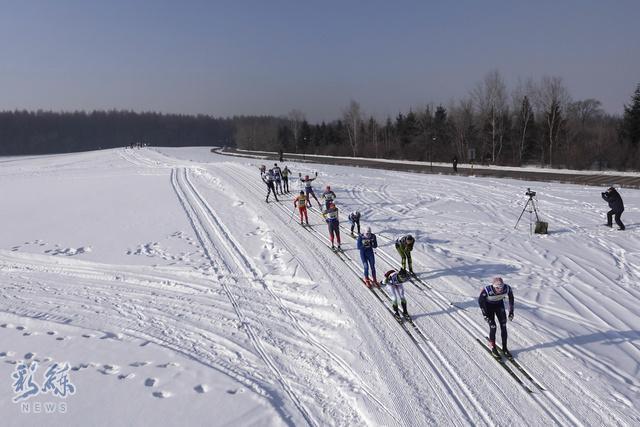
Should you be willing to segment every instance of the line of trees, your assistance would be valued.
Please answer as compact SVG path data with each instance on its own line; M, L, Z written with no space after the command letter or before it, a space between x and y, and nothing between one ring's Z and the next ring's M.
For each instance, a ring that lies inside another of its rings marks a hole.
M119 147L136 143L145 143L158 146L194 146L233 145L235 125L242 118L226 119L217 119L207 116L170 115L154 113L138 113L127 111L102 111L86 112L6 111L0 113L0 155L44 154L74 152Z
M399 114L380 123L374 117L364 114L359 104L352 100L344 110L341 118L330 123L310 124L300 110L294 110L279 125L276 140L254 148L289 151L300 153L359 156L448 162L455 156L462 162L508 165L538 164L547 167L563 167L579 169L640 169L640 84L636 90L622 117L606 114L597 99L573 100L560 77L543 77L538 82L531 79L520 81L510 91L499 71L491 71L473 89L468 96L447 105L433 105ZM250 147L246 140L240 138L235 140L240 148Z
M560 77L544 77L537 81L531 79L520 81L510 90L498 71L491 71L462 99L452 101L447 105L430 105L386 118L382 123L363 112L358 102L352 100L336 121L310 124L301 110L293 110L285 117L263 116L242 116L227 118L118 111L71 112L15 111L0 112L0 155L44 154L80 151L118 147L140 142L153 146L232 146L252 150L286 151L298 153L441 161L448 162L455 156L462 162L509 165L537 164L548 167L634 169L640 169L640 83L626 106L622 117L606 114L597 99L573 100Z

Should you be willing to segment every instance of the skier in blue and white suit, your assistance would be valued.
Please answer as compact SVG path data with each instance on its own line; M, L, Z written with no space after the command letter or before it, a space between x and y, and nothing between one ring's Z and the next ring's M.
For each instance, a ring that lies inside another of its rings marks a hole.
M360 256L364 267L364 282L369 287L378 285L375 266L375 258L374 249L378 247L376 235L371 232L371 228L367 227L365 234L360 234L357 239L357 248L360 252ZM369 269L370 267L373 281L369 278Z
M497 328L495 320L496 315L500 324L503 352L506 356L510 356L507 346L507 319L512 320L514 316L514 298L512 289L509 285L504 283L502 278L496 277L492 279L492 284L483 288L479 297L478 302L485 320L490 325L489 345L492 351L495 355L499 355L495 346L496 330ZM504 302L508 298L509 310L509 315L506 314Z
M400 303L403 309L403 314L405 317L409 317L407 309L407 303L405 298L404 289L402 282L408 277L408 273L403 268L400 271L390 270L385 273L385 279L382 283L383 286L389 286L393 304L393 309L395 316L399 318L400 316L398 309L398 303Z

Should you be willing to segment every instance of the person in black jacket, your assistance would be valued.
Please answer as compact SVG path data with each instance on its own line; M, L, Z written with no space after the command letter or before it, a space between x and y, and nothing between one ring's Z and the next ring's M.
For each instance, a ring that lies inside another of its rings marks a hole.
M478 299L478 303L481 309L484 319L490 326L489 345L491 351L496 358L502 358L495 345L497 327L495 317L497 316L501 331L502 345L502 354L510 359L512 356L507 347L507 319L513 320L514 314L514 297L512 289L507 283L506 285L501 277L496 277L492 279L492 284L484 287ZM507 315L504 303L505 298L508 302L509 310Z
M625 230L625 227L621 220L621 216L624 210L624 205L621 197L614 187L610 187L606 192L601 193L602 197L608 204L611 209L607 214L607 226L612 227L612 216L615 216L615 220L620 230Z

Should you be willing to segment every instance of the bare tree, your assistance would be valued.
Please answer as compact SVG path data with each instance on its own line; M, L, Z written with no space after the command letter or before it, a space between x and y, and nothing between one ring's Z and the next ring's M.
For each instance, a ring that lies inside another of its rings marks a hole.
M453 105L449 107L450 114L449 116L453 125L452 133L452 137L457 156L464 161L468 161L467 157L473 136L474 130L474 109L473 102L471 98L459 100L457 105Z
M288 114L288 118L294 141L295 150L296 154L298 152L299 144L300 129L302 124L306 119L304 114L301 110L293 109Z
M515 115L517 130L517 138L513 138L513 148L514 160L519 166L523 162L526 146L527 137L534 119L534 111L531 103L531 99L535 92L535 84L531 78L524 82L520 81L512 93L512 104Z
M544 76L536 89L536 99L535 103L537 108L544 120L546 131L546 142L548 150L549 161L548 162L549 166L553 166L553 154L556 147L563 124L563 113L565 112L570 101L570 96L568 91L564 85L561 77L556 77ZM542 161L544 164L544 157L542 157ZM544 156L544 149L542 155Z
M486 75L483 81L478 83L472 92L472 96L478 109L479 117L483 122L481 128L484 128L484 124L488 124L491 149L491 160L495 163L497 157L501 151L505 133L504 120L503 120L506 109L506 86L503 79L498 70L493 70Z
M362 115L359 103L352 99L347 109L345 110L343 115L349 143L354 157L357 156L358 140L358 136L362 121Z

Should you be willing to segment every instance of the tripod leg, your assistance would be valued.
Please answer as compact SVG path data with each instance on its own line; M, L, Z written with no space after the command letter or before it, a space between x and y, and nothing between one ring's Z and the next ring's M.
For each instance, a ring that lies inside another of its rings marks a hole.
M534 212L535 212L536 220L538 222L540 221L539 218L537 209L534 201L532 200L531 200Z
M517 228L518 224L527 208L528 205L531 200L529 199L525 205L514 227L514 229Z

